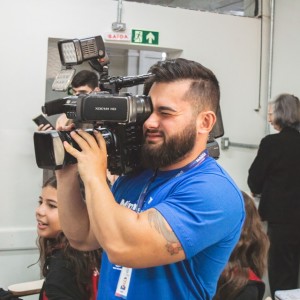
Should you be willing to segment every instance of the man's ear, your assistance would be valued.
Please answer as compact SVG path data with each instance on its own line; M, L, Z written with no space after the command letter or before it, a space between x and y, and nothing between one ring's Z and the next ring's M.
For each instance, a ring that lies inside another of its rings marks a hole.
M210 132L216 122L216 116L214 112L212 111L205 111L200 113L199 114L197 120L197 132L201 134L205 134Z

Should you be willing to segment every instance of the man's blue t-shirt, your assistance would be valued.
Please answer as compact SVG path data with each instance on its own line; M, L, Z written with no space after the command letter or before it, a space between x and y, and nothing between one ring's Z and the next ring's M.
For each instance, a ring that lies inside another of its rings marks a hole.
M178 175L181 170L159 171L147 191L142 211L153 208L159 211L171 227L183 247L186 256L185 260L173 264L141 269L132 269L128 290L127 298L122 298L130 300L151 300L156 299L173 300L211 299L215 293L218 278L229 258L230 254L239 238L244 218L244 202L239 189L230 177L218 164L213 158L208 157L202 164ZM133 210L137 209L137 202L143 189L153 175L153 171L146 170L135 176L130 175L119 178L114 185L112 191L118 203ZM122 267L110 264L105 253L103 253L98 296L97 300L123 299L119 296L115 296L116 290Z

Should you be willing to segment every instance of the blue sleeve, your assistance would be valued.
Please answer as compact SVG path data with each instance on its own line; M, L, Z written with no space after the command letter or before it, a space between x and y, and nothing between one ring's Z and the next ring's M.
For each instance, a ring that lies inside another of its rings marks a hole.
M226 176L211 174L204 174L204 176L196 176L187 180L180 181L170 194L167 199L156 206L155 207L164 217L178 238L185 252L186 257L189 258L195 255L202 250L213 245L218 242L228 240L235 240L240 233L244 217L244 208L242 196L239 190Z

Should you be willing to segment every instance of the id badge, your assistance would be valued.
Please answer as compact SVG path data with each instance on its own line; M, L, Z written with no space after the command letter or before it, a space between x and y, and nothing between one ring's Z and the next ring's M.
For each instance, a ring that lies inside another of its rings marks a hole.
M132 269L130 268L122 267L116 289L115 296L125 299L127 299L127 296L131 278Z

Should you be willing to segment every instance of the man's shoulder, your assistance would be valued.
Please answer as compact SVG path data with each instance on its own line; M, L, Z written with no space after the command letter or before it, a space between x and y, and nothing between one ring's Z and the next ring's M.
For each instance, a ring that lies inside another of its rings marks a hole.
M233 180L230 175L223 166L220 165L214 158L210 157L203 163L203 164L199 166L199 168L195 170L195 173L198 173L200 177L202 173L206 174L206 176L210 176L221 179L222 177L223 179L225 178L231 181L233 181Z
M215 195L221 193L225 190L229 193L233 193L236 195L240 195L240 190L235 182L228 172L213 158L209 157L200 165L190 170L181 176L169 183L179 189L185 189L189 194L198 193L199 189L201 189L201 194Z

